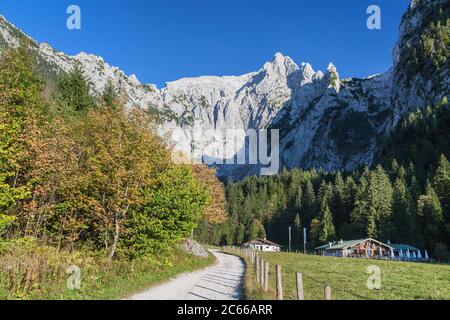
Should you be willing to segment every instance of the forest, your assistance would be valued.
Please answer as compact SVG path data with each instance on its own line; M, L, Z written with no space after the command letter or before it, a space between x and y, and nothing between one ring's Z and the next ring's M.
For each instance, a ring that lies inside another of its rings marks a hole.
M266 237L283 245L288 245L288 228L292 228L293 233L292 244L295 249L303 249L303 228L307 229L308 249L332 241L372 237L386 242L411 244L429 251L439 260L449 260L450 238L450 123L448 94L440 103L408 112L397 124L395 129L387 137L380 137L378 143L380 147L371 166L350 172L326 172L318 168L307 170L298 169L284 170L276 177L250 177L240 182L228 181L226 188L226 195L229 220L221 225L211 225L205 220L196 231L197 237L203 241L219 244L238 244L259 237ZM418 75L429 81L437 93L445 81L445 70L449 63L450 55L450 2L439 6L430 6L426 1L415 1L414 6L402 18L411 19L418 11L423 12L417 27L404 34L396 71L402 75L401 80L410 85ZM349 146L345 138L340 144ZM350 120L348 126L355 125Z
M389 137L384 139L373 166L361 168L352 172L328 172L318 169L304 170L300 169L284 170L279 175L270 177L251 177L239 182L228 182L226 188L227 207L229 214L229 221L221 225L211 225L205 221L196 232L198 238L216 244L240 244L251 239L264 237L288 247L288 228L292 228L292 250L303 250L303 228L307 228L307 246L309 250L330 241L346 240L370 237L386 242L410 244L433 253L435 259L444 260L449 259L450 237L450 164L448 160L450 153L449 131L450 125L450 107L446 97L435 106L414 111L403 118Z
M0 296L12 294L21 297L39 288L46 276L63 281L68 254L75 258L83 255L83 262L90 261L99 268L111 269L113 265L132 263L141 259L155 259L160 256L171 256L177 243L188 236L202 219L214 224L225 219L223 186L215 177L215 171L204 166L191 166L174 164L171 159L171 149L154 133L155 121L146 111L127 107L121 94L109 82L102 94L94 95L79 66L61 75L54 81L45 80L32 50L25 44L18 48L3 51L0 60Z

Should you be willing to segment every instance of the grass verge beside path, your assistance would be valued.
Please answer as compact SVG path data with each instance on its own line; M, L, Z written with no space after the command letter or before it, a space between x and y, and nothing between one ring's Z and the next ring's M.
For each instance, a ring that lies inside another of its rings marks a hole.
M123 299L133 294L170 279L179 274L197 270L211 265L215 262L215 258L212 254L206 259L195 257L177 248L166 254L132 261L126 260L107 261L100 253L85 252L63 253L46 246L22 244L11 244L15 247L0 253L0 299L45 300L106 300ZM66 285L70 275L65 272L70 265L80 266L81 272L81 290L69 290Z
M251 262L250 258L246 257L245 255L241 255L238 251L220 248L222 252L240 257L244 261L245 265L245 273L244 277L242 294L241 296L242 300L266 300L270 299L268 295L262 290L256 280L256 273L254 267Z
M247 299L256 300L271 300L276 298L276 285L275 264L283 265L282 273L284 297L285 300L296 300L296 285L295 272L303 272L305 300L324 300L324 286L329 285L332 289L332 300L450 300L450 265L359 259L339 258L304 255L289 253L266 253L258 252L259 257L269 262L269 289L267 293L263 292L257 283L254 268L249 259L245 259L248 265L245 284L246 288ZM370 266L378 267L381 274L381 290L370 290L367 286L368 279L375 274L367 272Z

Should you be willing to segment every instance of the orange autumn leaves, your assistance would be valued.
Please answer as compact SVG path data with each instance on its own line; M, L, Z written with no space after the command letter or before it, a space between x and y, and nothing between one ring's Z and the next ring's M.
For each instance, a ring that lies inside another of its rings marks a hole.
M227 214L225 208L225 192L224 185L217 179L216 175L216 171L212 169L205 165L193 165L194 174L198 181L202 184L205 189L209 190L211 197L210 204L205 210L203 214L203 219L212 224L219 224L225 222L227 219Z
M0 214L15 218L13 222L7 227L8 238L33 237L62 249L74 249L82 245L101 250L111 259L119 254L132 257L165 248L183 237L188 236L201 218L211 223L219 223L225 220L223 185L216 179L214 171L203 166L177 166L171 160L170 151L162 140L152 130L155 126L148 114L144 111L136 109L129 110L117 99L92 98L93 104L81 110L64 101L65 96L74 97L80 94L71 91L85 85L70 85L64 87L65 95L59 95L57 89L52 93L44 92L34 70L33 61L24 48L5 53L0 60L0 84L4 90L0 94L1 131L0 148ZM76 68L73 75L69 74L63 77L65 83L85 81Z

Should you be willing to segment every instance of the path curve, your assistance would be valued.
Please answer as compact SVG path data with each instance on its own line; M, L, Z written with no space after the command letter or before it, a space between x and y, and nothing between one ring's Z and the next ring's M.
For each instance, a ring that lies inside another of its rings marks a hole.
M245 264L241 259L235 256L226 254L216 251L211 251L217 257L217 262L212 266L202 270L194 272L182 274L166 283L161 284L151 288L139 294L137 294L129 298L131 300L240 300L242 287L245 271Z

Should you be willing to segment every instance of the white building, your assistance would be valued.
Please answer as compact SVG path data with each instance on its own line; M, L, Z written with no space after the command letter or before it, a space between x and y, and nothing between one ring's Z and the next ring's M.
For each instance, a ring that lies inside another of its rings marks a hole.
M241 247L246 248L250 248L259 251L275 252L279 252L280 251L282 246L270 241L266 239L256 239L243 244L242 245Z

